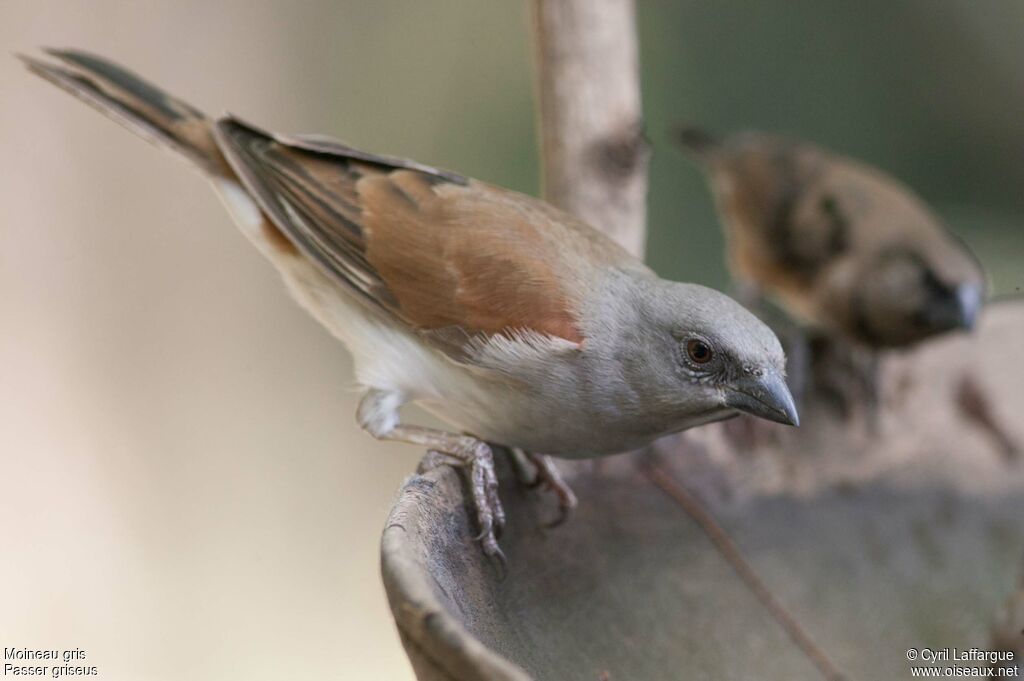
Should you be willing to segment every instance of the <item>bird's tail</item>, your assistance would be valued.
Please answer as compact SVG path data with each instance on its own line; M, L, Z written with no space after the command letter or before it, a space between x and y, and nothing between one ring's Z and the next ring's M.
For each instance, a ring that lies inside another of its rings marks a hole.
M699 159L703 160L708 158L720 147L720 140L715 136L704 129L684 124L676 126L673 132L673 138L686 150Z
M173 151L199 166L206 173L215 176L232 176L230 171L212 136L210 119L190 105L170 95L120 66L88 53L75 50L45 49L60 62L55 64L19 54L29 70L54 84L155 145Z

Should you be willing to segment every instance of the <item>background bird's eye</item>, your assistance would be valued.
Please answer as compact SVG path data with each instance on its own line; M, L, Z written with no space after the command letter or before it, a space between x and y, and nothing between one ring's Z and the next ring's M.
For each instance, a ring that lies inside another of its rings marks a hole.
M712 360L713 356L713 351L707 343L698 339L692 339L686 342L686 351L690 360L697 364L706 364Z

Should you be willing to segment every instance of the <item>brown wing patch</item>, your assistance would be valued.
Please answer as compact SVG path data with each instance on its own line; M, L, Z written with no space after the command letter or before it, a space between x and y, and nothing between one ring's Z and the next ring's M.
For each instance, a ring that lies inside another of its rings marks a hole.
M404 170L385 175L365 177L358 182L358 191L363 200L367 258L397 300L403 316L419 328L434 329L457 326L473 333L497 334L519 329L560 337L577 343L583 341L573 309L573 303L545 246L549 245L537 226L499 201L488 200L487 193L494 190L474 183L465 188L450 187L439 193L424 174Z
M317 140L314 149L307 140L297 147L231 119L217 122L216 139L243 182L274 222L299 250L366 302L422 333L460 329L467 340L477 336L532 331L578 343L584 340L575 314L594 261L643 267L595 231L540 201L406 161L393 162L364 153L345 155L343 145Z

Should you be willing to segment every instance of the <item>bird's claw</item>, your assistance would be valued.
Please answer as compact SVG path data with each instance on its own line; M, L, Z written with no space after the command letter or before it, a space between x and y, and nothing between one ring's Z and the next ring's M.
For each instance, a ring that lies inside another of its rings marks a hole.
M469 470L469 480L479 533L473 540L480 542L484 554L494 561L502 579L507 572L507 561L497 542L505 527L506 515L498 493L498 482L495 470L491 448L483 442L476 442L455 455Z
M557 517L545 524L545 527L551 529L563 524L571 515L578 503L578 501L572 489L563 482L561 487L553 487L559 501L559 513Z
M532 487L541 485L554 492L558 500L559 508L559 515L553 520L545 523L545 527L552 528L559 526L567 520L578 503L576 495L571 488L565 481L551 457L545 455L527 454L529 458L536 468L536 479Z
M476 523L479 531L473 540L480 543L483 552L494 564L501 580L507 573L507 560L498 543L506 524L506 515L498 493L498 484L491 447L483 441L467 441L450 453L430 449L419 466L420 473L445 463L467 469ZM559 513L555 519L543 525L547 528L553 528L565 522L577 505L577 497L565 481L549 456L526 453L521 455L532 464L536 474L525 479L520 475L524 485L531 488L541 486L554 492L558 501Z
M481 498L474 495L474 504L476 508L477 520L480 532L473 540L480 543L483 553L493 562L498 573L498 578L501 582L507 574L507 559L500 547L498 541L505 526L506 518L504 510L498 495L497 481L492 467L488 471L484 465L484 494ZM475 480L477 473L472 473Z
M492 533L489 537L485 537L481 542L483 552L493 564L497 573L497 577L498 581L504 581L508 573L508 561Z
M504 529L506 522L506 515L498 493L498 483L490 447L483 442L473 441L450 453L432 449L428 450L418 466L418 472L422 474L441 465L449 465L467 470L475 519L479 532L473 540L480 543L484 554L494 562L502 580L507 572L507 559L497 543Z

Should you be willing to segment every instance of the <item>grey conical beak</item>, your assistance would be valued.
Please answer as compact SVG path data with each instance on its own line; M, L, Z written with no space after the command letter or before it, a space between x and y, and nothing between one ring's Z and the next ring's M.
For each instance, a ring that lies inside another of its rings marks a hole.
M759 376L749 375L733 382L727 390L726 404L730 407L757 417L788 425L799 426L799 417L791 393L780 372L770 371Z

